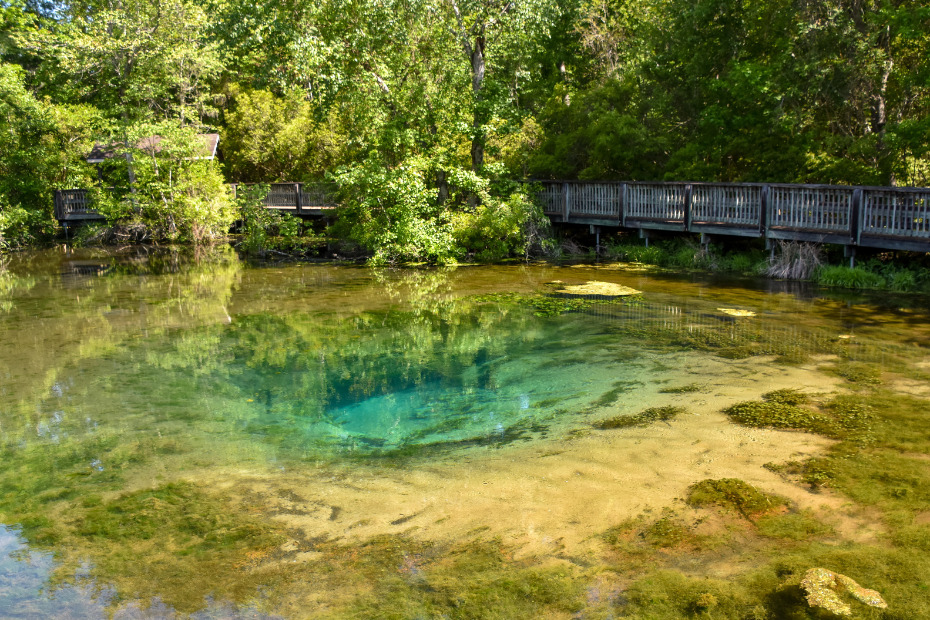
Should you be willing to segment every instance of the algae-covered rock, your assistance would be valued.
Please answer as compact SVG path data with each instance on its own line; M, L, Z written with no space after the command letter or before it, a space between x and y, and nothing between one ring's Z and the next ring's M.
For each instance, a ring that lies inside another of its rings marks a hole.
M583 284L575 285L566 285L559 282L560 286L553 292L563 295L591 297L617 297L641 294L641 291L629 287L614 283L598 281L588 281Z
M812 568L807 571L801 582L801 588L805 591L808 604L812 607L820 607L838 615L852 616L852 608L840 598L839 593L846 592L858 600L873 607L884 609L889 607L880 594L876 591L863 588L852 579L844 575L822 568Z
M717 310L727 315L735 317L752 317L756 316L756 312L748 310L741 309L727 308L718 308Z

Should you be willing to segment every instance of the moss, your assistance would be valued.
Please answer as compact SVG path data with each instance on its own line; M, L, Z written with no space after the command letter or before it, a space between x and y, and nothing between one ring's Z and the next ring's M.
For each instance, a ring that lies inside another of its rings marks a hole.
M663 388L659 390L660 393L679 394L692 393L701 391L701 386L695 383L685 385Z
M679 520L670 515L666 515L645 528L641 533L642 538L649 544L654 547L661 548L669 548L679 546L693 539L693 536L687 526Z
M785 388L763 394L762 399L766 401L787 405L795 406L808 404L812 401L809 395L792 388Z
M787 500L779 496L762 492L751 485L739 479L733 478L716 479L706 479L690 486L688 490L687 503L695 507L702 507L714 505L730 510L734 510L747 519L752 520L761 515L780 509L788 504Z
M280 528L251 514L248 508L235 505L222 497L200 491L190 483L179 482L121 495L109 501L92 501L82 514L78 513L63 540L75 554L59 568L60 579L82 562L91 561L93 578L101 582L113 584L121 599L160 599L181 612L190 612L201 608L205 597L209 595L234 600L244 600L255 595L260 586L273 581L268 571L245 571L241 569L271 554L285 540Z
M348 599L341 608L332 609L331 617L398 618L427 617L467 618L533 618L571 615L583 607L584 581L578 571L565 564L542 564L528 560L514 560L510 549L497 540L478 541L447 547L396 537L384 536L356 545L325 545L322 550L325 558L312 564L305 579L322 589L347 587Z
M648 425L660 421L669 421L679 416L687 413L687 409L679 406L663 406L650 408L633 415L620 415L596 422L594 427L604 430Z
M881 371L880 367L860 362L842 361L834 366L824 369L852 383L863 386L873 386L882 384Z
M754 522L759 532L766 537L799 541L807 541L833 534L833 528L817 519L809 510L782 514L763 515Z
M799 430L824 433L830 432L831 426L829 419L815 411L808 408L771 401L748 401L736 404L724 409L724 413L736 422L747 426Z

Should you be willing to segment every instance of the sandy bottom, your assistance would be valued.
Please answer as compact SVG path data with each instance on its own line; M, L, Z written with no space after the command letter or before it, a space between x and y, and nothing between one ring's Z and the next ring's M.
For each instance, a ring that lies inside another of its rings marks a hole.
M311 540L356 542L380 535L405 535L438 543L497 537L514 548L520 556L583 555L596 548L599 534L624 520L671 506L682 507L688 486L701 479L735 477L793 500L800 508L841 514L844 506L839 499L806 491L762 467L767 463L802 459L822 453L832 441L804 433L745 428L732 424L720 410L734 403L755 398L770 390L791 387L815 393L834 391L837 381L816 371L814 366L795 368L775 365L762 358L733 362L689 353L673 356L684 380L691 374L701 391L687 394L660 394L656 385L596 414L603 417L620 412L634 413L650 406L672 404L687 407L690 413L670 422L617 430L584 430L510 446L473 448L426 461L411 461L402 468L380 468L358 465L330 466L304 471L257 475L254 471L225 472L217 482L234 494L259 496L273 516ZM314 559L310 549L293 557L295 561Z

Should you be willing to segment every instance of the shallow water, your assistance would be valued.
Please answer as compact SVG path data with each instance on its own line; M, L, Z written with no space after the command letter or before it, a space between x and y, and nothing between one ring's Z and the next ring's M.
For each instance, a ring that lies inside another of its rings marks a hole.
M930 322L925 299L838 295L751 281L671 277L619 266L511 266L393 271L330 265L249 266L223 248L189 256L177 250L130 256L55 251L15 256L0 272L0 491L0 617L161 617L191 613L209 617L306 616L292 589L302 564L313 562L327 541L360 541L410 532L423 541L461 541L480 529L542 555L595 534L623 516L662 500L665 487L652 481L631 484L658 489L655 495L631 493L626 505L591 501L609 484L629 485L644 470L665 481L671 498L690 482L688 466L675 465L667 425L608 436L591 433L598 420L666 404L686 406L691 441L721 442L719 462L737 471L756 457L746 442L757 442L758 460L818 448L765 431L737 436L715 414L722 406L781 386L823 388L836 380L818 367L839 362L880 366L920 390L930 356ZM633 286L643 295L559 312L547 303L548 281L582 282L596 279ZM563 472L581 479L570 491L553 490ZM695 453L693 462L703 467L714 459ZM641 458L632 442L651 446ZM733 317L730 310L748 310L753 316ZM317 594L312 604L330 604Z

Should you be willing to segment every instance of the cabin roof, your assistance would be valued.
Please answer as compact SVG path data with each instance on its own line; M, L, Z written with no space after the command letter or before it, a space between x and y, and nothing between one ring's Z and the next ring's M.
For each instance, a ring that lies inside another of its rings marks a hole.
M118 155L123 144L114 142L107 145L97 143L88 155L86 161L90 163L101 163ZM215 133L197 134L203 141L203 148L197 156L190 158L197 160L202 159L211 160L215 158L220 135ZM137 142L136 149L159 152L163 136L155 135L143 138Z

